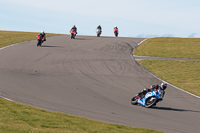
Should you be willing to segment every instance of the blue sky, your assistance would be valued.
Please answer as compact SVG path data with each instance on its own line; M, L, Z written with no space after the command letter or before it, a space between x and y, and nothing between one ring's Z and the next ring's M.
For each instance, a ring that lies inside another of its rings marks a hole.
M116 25L119 29L119 36L124 37L196 37L194 38L200 37L200 7L199 9L200 1L198 0L129 0L103 0L99 1L91 0L74 0L76 1L68 0L0 0L0 30L24 31L37 32L44 30L45 32L54 33L69 34L69 31L73 25L77 26L79 36L80 35L89 35L96 36L95 30L98 25L102 25L102 36L114 36L113 31L113 27Z

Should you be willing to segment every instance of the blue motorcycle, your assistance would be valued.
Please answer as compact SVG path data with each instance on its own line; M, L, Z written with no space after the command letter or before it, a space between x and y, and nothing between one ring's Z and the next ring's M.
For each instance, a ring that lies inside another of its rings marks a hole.
M162 91L160 88L156 91L157 90L151 90L151 91L146 93L146 95L142 97L140 96L134 96L131 100L131 104L136 105L138 104L147 108L149 108L156 105L157 103L163 100L164 94L165 93L163 89Z

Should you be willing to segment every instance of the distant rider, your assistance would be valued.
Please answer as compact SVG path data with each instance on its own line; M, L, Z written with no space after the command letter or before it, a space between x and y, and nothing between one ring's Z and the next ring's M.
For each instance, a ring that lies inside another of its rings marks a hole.
M142 91L138 93L138 96L143 97L147 94L145 93L152 91L150 90L155 90L156 92L159 88L164 91L164 93L162 94L165 94L165 92L164 90L167 88L167 83L161 83L160 87L159 85L151 85L150 88L146 88L142 90Z
M99 25L98 24L97 29L100 29L100 32L102 32L102 27Z
M40 35L43 40L44 41L46 41L46 35L44 31L40 31L42 32L39 34L39 37Z
M116 25L113 29L114 33L116 29L118 32L118 27Z
M75 25L74 25L71 30L75 30L75 31L77 35L77 29Z

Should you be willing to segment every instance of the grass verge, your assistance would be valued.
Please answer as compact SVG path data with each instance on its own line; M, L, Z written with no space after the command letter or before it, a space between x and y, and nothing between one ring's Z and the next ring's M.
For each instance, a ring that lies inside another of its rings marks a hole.
M110 124L79 117L65 114L47 111L28 106L20 104L5 100L1 98L0 99L0 132L5 133L28 133L26 132L33 133L86 133L138 133L161 133L158 131L148 129L136 128L120 125L114 124Z
M166 37L168 38L152 38L147 40L137 47L133 52L134 55L146 56L161 57L180 58L190 58L199 59L200 57L200 38L172 38Z
M4 99L0 98L0 132L3 133L28 133L26 132L33 133L75 133L134 133L161 133L161 132L153 130L141 128L137 128L120 125L114 124L105 123L75 116L55 112L47 111L28 106L9 101ZM0 31L0 47L3 47L12 44L30 40L35 39L38 34L39 33L25 32ZM53 34L47 33L47 37L53 35L57 34Z
M138 60L137 62L140 64L149 71L156 75L162 79L180 88L196 95L200 96L200 91L199 87L200 83L200 79L199 75L200 71L200 61L176 61L162 60L158 61L154 60ZM152 38L147 40L135 49L134 48L133 55L147 56L160 57L181 58L190 58L199 59L200 57L200 38Z
M160 78L176 86L193 94L200 96L200 88L199 90L200 83L200 79L199 75L200 71L200 61L181 61L163 60L138 60L137 62L141 65L146 69L155 75L156 75Z
M3 47L13 44L21 42L30 40L37 39L36 36L40 33L38 32L39 33L33 32L26 32L10 31L1 31L0 29L0 48ZM53 35L57 35L59 34L47 33L46 36L48 37Z

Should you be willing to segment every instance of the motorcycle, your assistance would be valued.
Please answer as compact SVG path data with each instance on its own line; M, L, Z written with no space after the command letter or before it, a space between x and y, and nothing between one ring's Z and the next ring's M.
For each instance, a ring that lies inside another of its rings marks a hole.
M151 90L149 93L148 91L144 97L143 97L136 95L138 96L134 96L131 100L131 104L133 105L137 105L138 104L144 107L149 108L156 105L157 103L163 100L164 94L164 90L161 90L160 87L157 91L155 90Z
M101 30L100 29L96 29L97 37L100 37L101 33Z
M73 29L70 30L71 35L71 39L75 39L76 33L77 32Z
M37 46L41 46L44 41L46 41L45 35L43 38L41 35L38 35L37 38L38 41Z
M118 37L118 29L114 29L115 38L116 37Z

